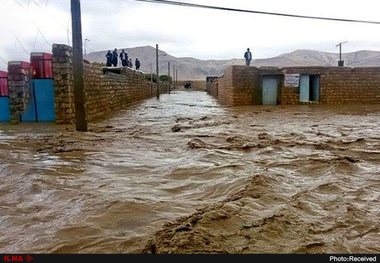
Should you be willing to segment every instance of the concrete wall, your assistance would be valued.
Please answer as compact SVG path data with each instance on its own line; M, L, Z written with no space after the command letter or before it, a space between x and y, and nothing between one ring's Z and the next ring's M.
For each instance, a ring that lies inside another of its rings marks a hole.
M267 76L276 76L279 80L278 104L306 104L300 101L300 95L299 87L284 87L284 74L290 74L313 75L319 75L320 79L320 98L318 103L327 104L369 104L380 103L380 67L365 67L361 68L335 67L288 67L279 69L274 67L266 67L259 68L247 66L230 66L225 70L224 74L216 79L213 85L218 87L216 92L211 93L211 89L206 90L212 95L218 98L221 103L232 106L245 105L255 105L262 104L262 77Z
M99 64L91 63L84 63L84 75L86 106L87 121L92 121L103 117L113 112L123 109L131 104L157 95L157 88L151 86L149 82L145 80L143 73L129 68L117 68L103 71L103 67ZM55 93L55 107L56 123L61 124L75 123L74 91L73 84L72 55L72 47L65 45L53 44L53 73ZM167 87L160 87L160 93L167 93Z

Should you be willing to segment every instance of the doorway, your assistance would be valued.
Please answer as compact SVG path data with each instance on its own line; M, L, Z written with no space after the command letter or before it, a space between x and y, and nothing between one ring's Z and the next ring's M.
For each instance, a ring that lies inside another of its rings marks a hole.
M319 81L320 83L320 76L318 75L301 75L300 78L300 101L305 102L313 101L318 103L319 99L320 87Z
M278 87L278 78L273 76L263 76L262 81L262 104L265 105L277 105Z

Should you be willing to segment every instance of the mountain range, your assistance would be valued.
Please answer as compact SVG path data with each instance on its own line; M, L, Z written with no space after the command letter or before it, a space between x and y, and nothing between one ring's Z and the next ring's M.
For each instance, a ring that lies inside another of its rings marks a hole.
M168 70L170 65L170 77L176 70L178 80L204 80L208 76L218 76L222 74L225 68L231 65L244 65L244 59L216 60L204 60L188 57L175 57L159 49L159 75L168 75ZM310 66L338 66L339 54L312 50L295 50L295 51L270 58L252 60L251 66L262 67L262 66L273 67ZM356 52L346 53L342 53L342 58L345 67L363 67L380 66L380 51L361 50ZM135 58L139 59L141 63L140 70L146 73L156 73L156 49L151 46L141 46L143 47L125 48L125 51L134 63ZM105 63L107 50L85 54L85 58L91 62ZM118 52L122 51L119 48Z

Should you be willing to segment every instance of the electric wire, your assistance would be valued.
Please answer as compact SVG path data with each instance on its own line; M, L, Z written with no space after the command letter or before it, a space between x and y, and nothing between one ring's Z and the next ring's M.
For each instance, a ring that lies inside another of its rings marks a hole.
M380 21L357 20L353 19L336 18L330 17L311 16L291 14L283 13L269 12L252 10L242 9L231 8L216 6L203 5L199 4L195 4L183 2L172 1L162 0L133 0L139 2L145 2L159 4L173 5L177 6L188 7L198 8L211 9L223 11L241 12L246 13L251 13L265 15L279 16L295 18L310 19L323 20L341 22L363 23L374 24L379 24L380 26Z
M0 59L7 67L8 65L8 64L0 55Z

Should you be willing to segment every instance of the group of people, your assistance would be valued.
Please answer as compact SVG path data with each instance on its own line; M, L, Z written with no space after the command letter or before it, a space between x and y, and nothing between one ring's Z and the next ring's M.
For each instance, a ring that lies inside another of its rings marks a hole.
M133 67L133 63L131 58L129 58L127 53L126 53L124 49L122 49L122 51L119 55L118 53L116 47L112 53L109 49L106 55L106 63L107 67L117 67L118 65L119 58L120 58L122 67L128 67L132 68ZM136 70L139 70L140 68L140 61L136 57L135 64Z
M119 56L117 52L117 51L116 47L112 53L109 49L106 55L107 61L106 65L109 67L113 66L116 67L118 66L118 60L120 57L122 67L128 67L132 68L133 66L132 59L130 59L124 49L122 49L122 51ZM247 48L247 50L244 55L245 61L247 66L249 66L252 59L252 53L250 52L250 48ZM135 64L136 70L140 70L140 61L136 57Z

